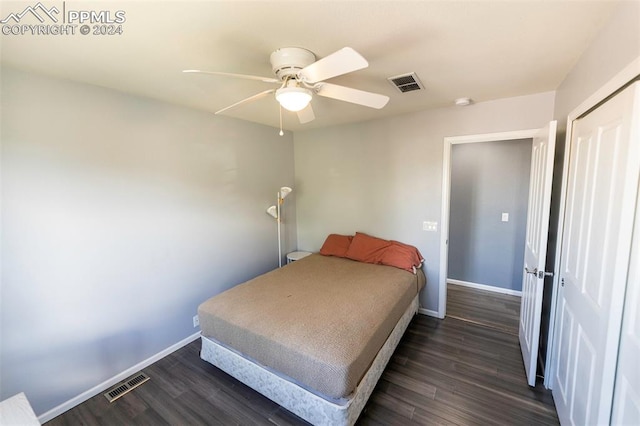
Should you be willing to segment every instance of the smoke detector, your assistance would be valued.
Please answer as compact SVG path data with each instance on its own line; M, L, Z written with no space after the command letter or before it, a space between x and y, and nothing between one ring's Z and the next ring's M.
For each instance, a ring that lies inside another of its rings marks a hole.
M470 98L466 97L462 97L455 100L454 102L456 106L467 106L472 104L473 102L474 101Z

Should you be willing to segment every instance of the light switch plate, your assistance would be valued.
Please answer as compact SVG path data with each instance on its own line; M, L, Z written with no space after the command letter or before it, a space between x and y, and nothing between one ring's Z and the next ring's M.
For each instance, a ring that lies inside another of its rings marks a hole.
M502 222L508 222L509 220L509 213L504 213L503 211L502 216Z
M425 231L432 232L437 232L437 227L438 223L436 222L429 221L425 221L424 220L422 229Z

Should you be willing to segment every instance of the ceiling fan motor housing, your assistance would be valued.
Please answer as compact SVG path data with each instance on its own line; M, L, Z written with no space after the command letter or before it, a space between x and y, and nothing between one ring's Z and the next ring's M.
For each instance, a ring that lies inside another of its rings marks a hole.
M297 75L299 71L316 61L315 55L307 49L295 47L279 48L271 54L270 59L273 71L280 80L283 80L288 77L293 77Z

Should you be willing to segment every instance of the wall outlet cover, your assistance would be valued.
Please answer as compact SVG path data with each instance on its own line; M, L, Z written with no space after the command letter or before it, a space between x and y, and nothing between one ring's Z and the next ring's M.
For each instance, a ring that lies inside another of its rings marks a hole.
M199 326L199 319L198 315L195 315L193 318L193 327L195 328Z
M422 229L425 231L432 232L437 232L437 227L438 223L436 222L429 221L425 221L424 220Z

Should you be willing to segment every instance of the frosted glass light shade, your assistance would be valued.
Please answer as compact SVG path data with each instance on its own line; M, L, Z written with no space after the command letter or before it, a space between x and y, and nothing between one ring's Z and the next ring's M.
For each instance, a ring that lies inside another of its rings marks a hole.
M274 205L272 206L270 206L266 211L269 215L276 219L278 219L277 207Z
M295 112L302 110L308 105L312 98L311 91L307 89L298 87L286 87L276 90L276 98L282 107L290 111Z
M287 197L292 191L292 188L288 187L281 187L280 190L280 198L283 199Z

